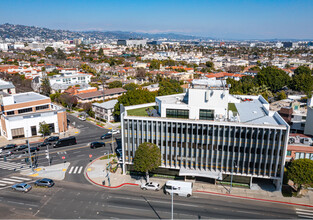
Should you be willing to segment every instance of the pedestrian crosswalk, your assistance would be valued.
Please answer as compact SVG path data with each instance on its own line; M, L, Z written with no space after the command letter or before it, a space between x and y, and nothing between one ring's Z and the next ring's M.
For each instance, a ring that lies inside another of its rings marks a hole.
M28 169L29 169L29 166L28 165L16 162L0 161L0 169L12 170L17 171Z
M70 168L68 174L80 174L82 172L83 168L83 166L73 166L71 167Z
M313 219L313 209L301 209L297 208L296 211L297 214L299 218L304 219Z
M28 178L15 176L11 176L9 177L1 178L0 181L0 188L13 185L18 183L27 182L25 181L29 181L32 179Z

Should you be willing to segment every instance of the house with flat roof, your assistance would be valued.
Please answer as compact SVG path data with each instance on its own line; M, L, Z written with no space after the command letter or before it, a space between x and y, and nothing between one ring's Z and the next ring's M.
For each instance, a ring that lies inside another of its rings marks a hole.
M111 89L108 89L99 91L83 93L75 95L75 97L77 97L78 102L79 102L83 103L88 102L98 101L110 99L117 98L127 92L126 91L126 90L122 88L115 88Z
M95 113L95 117L103 119L107 121L114 121L113 110L114 112L114 108L115 104L119 101L116 99L115 100L111 100L106 102L100 103L93 103L92 105L92 109Z
M40 135L39 132L39 123L44 122L48 124L52 133L59 133L67 131L67 118L65 109L62 108L52 103L49 97L33 92L24 93L2 96L0 96L0 104L1 108L0 121L0 127L1 135L5 137L6 139L11 140L16 138L29 137Z
M16 93L15 88L15 87L12 82L8 82L1 79L0 80L0 92L4 92L8 94L14 94Z
M148 142L155 143L161 150L161 165L157 172L166 174L170 173L174 175L198 179L205 178L209 180L226 180L233 176L235 182L243 181L252 184L253 181L260 179L269 179L276 185L277 189L281 189L289 132L289 126L278 113L269 110L269 103L261 96L245 96L229 94L229 86L225 80L207 79L193 80L186 93L156 97L155 102L141 105L121 107L121 117L123 160L123 174L128 170L132 170L136 150L141 143Z

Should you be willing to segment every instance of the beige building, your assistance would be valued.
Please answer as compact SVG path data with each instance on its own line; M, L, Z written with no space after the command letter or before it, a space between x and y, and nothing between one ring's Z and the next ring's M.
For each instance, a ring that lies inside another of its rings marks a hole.
M30 137L40 135L39 130L39 123L44 122L48 124L52 133L59 133L67 131L67 117L65 109L51 103L50 98L34 92L30 92L26 93L23 93L11 95L7 95L7 94L0 96L1 115L0 116L0 127L1 135L10 140L17 138Z

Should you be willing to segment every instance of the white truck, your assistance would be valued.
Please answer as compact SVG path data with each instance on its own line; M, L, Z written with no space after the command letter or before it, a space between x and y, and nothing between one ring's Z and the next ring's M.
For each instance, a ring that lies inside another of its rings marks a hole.
M192 195L192 190L193 184L192 182L188 182L176 181L172 180L174 181L167 181L164 187L164 189L165 193L169 195L173 193L175 195L189 197Z

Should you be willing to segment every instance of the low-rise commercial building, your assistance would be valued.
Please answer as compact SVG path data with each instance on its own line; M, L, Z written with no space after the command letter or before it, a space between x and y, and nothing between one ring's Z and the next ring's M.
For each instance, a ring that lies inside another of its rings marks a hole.
M289 126L277 112L269 111L269 103L261 96L235 96L229 94L229 87L224 80L194 80L191 86L186 93L157 97L155 103L133 106L121 107L121 117L123 156L123 173L132 168L136 150L141 143L148 142L155 143L161 150L161 165L160 169L169 170L179 176L185 176L221 180L233 175L235 180L244 178L252 183L253 178L271 179L276 185L277 189L281 188L289 131Z
M110 99L117 98L127 92L126 91L126 90L122 88L114 88L112 89L108 89L99 91L84 93L78 94L74 96L77 97L78 101L79 102L83 103L88 102L98 101Z
M1 96L0 98L1 112L0 118L1 124L0 128L2 137L3 135L7 140L11 140L15 138L28 137L39 135L39 123L44 122L48 124L52 133L59 133L67 131L67 118L65 109L51 103L50 98L37 93L31 92L26 93L22 93L18 94Z

